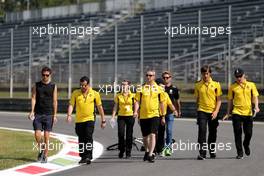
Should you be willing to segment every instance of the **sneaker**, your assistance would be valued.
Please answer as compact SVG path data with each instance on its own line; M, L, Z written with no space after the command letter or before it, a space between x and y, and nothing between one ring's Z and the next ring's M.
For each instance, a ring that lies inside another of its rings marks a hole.
M205 156L199 155L198 154L197 160L205 160Z
M172 151L171 148L166 148L165 151L165 156L171 156L172 155Z
M214 153L210 153L210 157L211 159L215 159L216 158L216 154Z
M120 159L123 158L124 154L124 152L119 152L119 155L118 155Z
M243 156L242 155L238 155L237 154L236 159L243 159Z
M41 161L44 155L44 151L42 149L41 151L38 155L37 160L39 163Z
M84 164L88 161L87 160L86 158L82 158L79 162L79 164Z
M148 160L150 163L154 163L155 161L155 155L153 154L150 156L148 156Z
M88 157L86 160L86 164L88 165L91 164L91 161Z
M130 159L131 157L131 153L126 153L126 159Z
M165 154L166 148L163 148L162 152L158 155L161 157L165 157Z
M165 157L165 154L162 152L156 154L160 157Z
M145 152L145 154L143 158L143 161L147 161L149 157L148 154L149 156L149 152Z
M245 153L248 157L250 154L250 148L249 147L245 147L244 145Z
M48 158L45 156L44 155L41 161L41 163L47 163Z
M156 153L151 154L155 157L154 158L155 160L157 156Z

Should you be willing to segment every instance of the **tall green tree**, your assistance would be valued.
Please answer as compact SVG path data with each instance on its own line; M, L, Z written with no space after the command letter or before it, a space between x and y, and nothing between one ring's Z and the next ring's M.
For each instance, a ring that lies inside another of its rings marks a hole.
M68 5L80 3L93 2L102 2L106 0L29 0L30 5L30 9L38 9L47 7L51 7L63 5ZM4 0L4 2L1 1L3 0L0 0L0 11L9 12L18 11L22 11L27 9L27 6L28 0Z

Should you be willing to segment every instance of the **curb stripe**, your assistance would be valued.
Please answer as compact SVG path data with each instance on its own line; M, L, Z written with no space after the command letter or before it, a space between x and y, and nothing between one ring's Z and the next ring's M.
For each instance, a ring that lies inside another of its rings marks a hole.
M74 156L80 157L79 156L79 154L80 153L71 151L67 153L67 155Z
M13 175L20 176L41 175L45 175L54 173L80 166L78 163L79 159L80 159L79 155L78 146L78 138L74 136L72 136L56 133L51 133L51 136L57 139L63 143L62 148L59 152L59 153L53 156L49 157L48 158L48 163L44 164L36 162L22 165L12 168L0 171L0 175L3 176L8 176ZM94 141L93 146L94 146L93 155L94 160L102 155L104 149L102 145L103 144L97 143L99 142ZM33 130L29 130L12 128L0 127L0 129L2 129L14 131L20 131L29 132L33 134L34 132Z
M66 166L74 164L76 164L77 160L71 160L63 158L57 158L53 160L50 162L58 165L65 166Z
M77 140L77 142L75 141L69 140L66 142L73 144L79 144Z
M38 174L46 172L51 171L51 169L47 169L42 167L34 166L28 166L20 169L14 170L18 172L23 172L29 174Z

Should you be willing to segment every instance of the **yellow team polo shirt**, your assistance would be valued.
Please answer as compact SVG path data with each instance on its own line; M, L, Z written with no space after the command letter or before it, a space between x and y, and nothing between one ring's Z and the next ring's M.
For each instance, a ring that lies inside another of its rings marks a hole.
M195 84L195 89L194 93L196 98L197 96L198 100L198 111L202 111L207 113L211 113L215 110L216 104L216 99L217 97L222 95L222 92L220 83L212 80L211 78L207 84L205 81L201 80Z
M164 93L165 100L163 104L164 104L164 114L162 115L166 115L167 113L167 109L168 105L170 107L172 104L172 102L167 92L164 91L163 93ZM161 113L161 109L160 112L161 116L162 114Z
M133 116L133 107L135 94L133 93L129 93L128 96L126 96L122 93L119 93L115 96L114 101L118 106L118 116Z
M76 118L75 122L77 123L89 121L94 121L94 116L95 104L94 104L95 102L97 106L102 105L101 99L99 93L90 88L88 93L86 97L83 95L80 89L76 90L72 93L70 101L70 106L71 104L74 108L74 105L76 105Z
M256 85L252 82L244 81L241 85L237 83L233 83L230 87L228 91L228 98L229 100L233 100L233 108L232 113L244 116L252 116L252 99L253 97L257 97L259 94L257 90Z
M140 109L140 113L139 115L140 119L147 119L155 117L159 117L159 103L165 101L165 98L163 92L164 92L162 88L155 83L151 86L146 84L141 87L141 90L137 91L135 96L135 100L139 102ZM160 101L159 99L160 96Z

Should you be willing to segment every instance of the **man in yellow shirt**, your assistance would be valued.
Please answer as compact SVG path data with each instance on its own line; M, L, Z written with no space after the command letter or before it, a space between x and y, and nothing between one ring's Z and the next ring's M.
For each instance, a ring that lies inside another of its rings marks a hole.
M143 138L144 145L145 147L145 151L146 151L143 159L144 161L148 160L148 161L153 163L154 161L154 157L155 157L153 153L156 143L156 134L157 134L160 121L160 114L159 110L161 110L162 114L162 123L165 124L165 120L164 107L163 103L165 100L162 88L155 83L155 71L151 70L147 72L146 77L146 83L136 92L135 99L134 117L139 117L140 121L140 125ZM139 115L138 116L138 111L139 107L140 109Z
M133 129L135 120L133 116L133 112L134 98L135 94L130 92L130 81L126 80L123 80L121 88L122 88L121 92L116 95L114 99L114 103L115 102L112 114L112 120L114 120L117 112L118 116L117 120L118 126L118 142L119 154L119 158L123 158L124 152L126 152L126 157L127 159L131 157L131 153L133 140ZM125 132L126 134L126 141L125 138Z
M89 85L89 78L85 76L80 79L80 89L78 89L73 92L69 103L67 117L67 121L69 124L72 120L72 114L74 106L76 107L75 131L78 137L79 143L79 154L81 158L78 164L84 164L82 163L90 164L93 157L92 155L93 147L93 136L95 120L95 104L98 110L101 117L101 128L105 128L106 122L104 115L104 111L102 105L101 99L99 93L93 90Z
M254 108L255 113L260 111L258 103L258 92L256 87L254 83L246 80L244 72L241 68L237 68L234 73L234 75L236 78L236 82L232 84L229 88L228 93L228 106L227 113L223 119L224 120L230 117L232 112L232 118L234 134L235 141L237 152L237 159L243 159L242 136L242 126L243 124L243 129L245 136L243 143L245 153L248 157L250 154L250 150L249 146L252 135L253 124L252 101L255 107Z
M220 97L222 94L220 83L218 82L213 81L211 77L211 68L206 65L201 68L202 79L198 82L195 85L195 96L197 99L197 106L198 116L197 120L198 128L198 136L199 150L199 154L197 158L199 160L204 160L206 157L206 150L208 147L210 155L210 158L215 158L216 156L215 144L217 136L217 128L219 124L218 121L217 116L221 105L221 101ZM207 144L206 142L207 124L208 122L209 132Z

